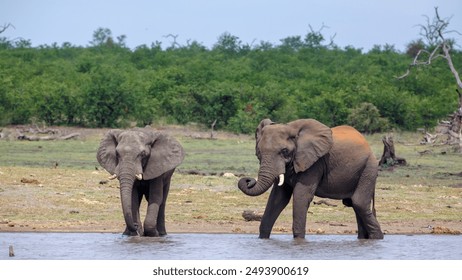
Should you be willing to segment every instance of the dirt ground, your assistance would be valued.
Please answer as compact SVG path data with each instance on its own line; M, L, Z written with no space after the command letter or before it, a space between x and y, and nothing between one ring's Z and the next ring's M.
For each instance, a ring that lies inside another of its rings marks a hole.
M119 222L106 222L74 223L70 222L58 223L27 222L27 224L22 224L6 221L0 221L0 232L93 232L122 233L124 226L122 214ZM204 221L172 222L167 220L167 227L168 233L241 233L258 234L259 221ZM458 221L440 221L436 222L432 221L420 221L380 222L382 229L385 235L390 234L462 234L462 222ZM356 234L356 223L310 222L308 219L307 226L307 234ZM279 224L273 228L273 234L291 234L291 222L279 223Z
M9 219L0 214L0 232L106 232L121 233L124 228L124 222L120 207L116 202L114 208L109 210L119 215L119 219L111 219L103 221L89 220L60 220L44 222L40 219L34 220ZM169 220L169 213L167 210L167 232L172 233L241 233L258 234L259 221L246 221L242 218L215 220L211 220L196 218L183 221L177 221ZM390 221L379 221L385 234L462 234L462 215L459 220L435 220L429 219ZM353 218L348 222L313 221L308 214L307 229L307 234L356 234L356 223ZM198 138L205 138L210 137L210 132L187 129L180 127L169 127L168 133L175 136ZM1 188L0 197L8 195L8 186L19 186L23 174L13 179L4 168L0 170ZM283 233L291 235L291 219L284 221L278 221L273 230L273 234ZM81 129L77 131L84 137L97 137L106 130ZM218 139L232 137L247 139L251 136L220 133L214 136ZM52 190L58 195L67 195L60 191ZM74 128L68 132L76 132ZM95 174L98 178L103 175ZM47 179L38 179L42 182ZM350 215L354 217L353 210ZM61 177L66 176L60 173ZM316 208L311 211L316 212ZM64 134L69 133L65 130Z

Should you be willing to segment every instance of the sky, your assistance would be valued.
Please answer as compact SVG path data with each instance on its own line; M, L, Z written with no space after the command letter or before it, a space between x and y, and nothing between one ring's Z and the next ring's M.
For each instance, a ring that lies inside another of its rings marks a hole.
M311 29L318 31L324 26L322 33L328 41L332 37L335 44L342 48L349 46L367 51L375 45L393 44L397 50L403 51L409 42L421 38L418 25L427 23L424 14L432 18L435 14L433 7L437 7L441 17L450 19L449 29L457 30L462 33L462 0L282 0L121 0L0 0L0 26L10 23L15 28L9 28L0 35L11 40L19 38L30 40L33 46L59 44L66 42L79 46L89 46L95 30L101 27L110 29L114 38L124 34L127 46L133 49L144 44L148 46L157 41L161 42L163 48L172 45L174 39L167 34L175 35L177 44L187 45L188 41L196 41L209 48L217 43L219 36L226 32L239 38L242 43L252 45L265 41L279 46L281 39L291 36L305 36ZM462 44L462 36L452 32L451 37L455 39L460 50Z

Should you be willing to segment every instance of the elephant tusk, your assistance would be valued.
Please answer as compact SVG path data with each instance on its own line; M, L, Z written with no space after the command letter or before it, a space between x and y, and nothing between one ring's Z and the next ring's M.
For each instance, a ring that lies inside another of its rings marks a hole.
M135 175L136 179L141 180L143 179L143 175L141 174L137 174Z
M108 176L108 180L113 180L117 178L117 174L114 174L109 177Z
M282 186L284 183L285 177L284 179L284 174L280 174L279 177L279 181L278 186Z

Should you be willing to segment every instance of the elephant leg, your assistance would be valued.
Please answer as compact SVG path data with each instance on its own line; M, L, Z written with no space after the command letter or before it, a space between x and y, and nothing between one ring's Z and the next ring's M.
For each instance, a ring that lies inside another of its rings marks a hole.
M141 221L140 216L139 210L141 202L143 196L142 191L142 187L140 182L135 182L132 191L132 214L134 223L137 228L137 232L130 232L130 231L127 226L123 234L126 235L135 236L139 236L143 235L143 229Z
M270 237L271 232L275 222L284 208L286 207L290 200L292 195L293 191L292 187L286 185L280 186L275 185L272 189L262 218L259 231L260 231L259 238L265 239Z
M380 226L375 216L372 211L370 203L364 203L358 204L353 201L353 207L355 212L358 225L358 239L383 239L383 234L380 228Z
M371 204L374 198L375 187L377 175L377 168L371 164L364 169L355 192L351 198L353 208L357 217L358 229L358 239L383 239L383 234L380 227Z
M306 230L306 223L308 208L314 197L314 193L315 187L306 189L308 188L301 184L297 184L294 189L293 196L293 234L294 238L305 238Z
M159 208L159 211L157 219L157 230L160 236L164 236L167 235L165 223L165 215L166 201L168 196L171 180L174 170L172 170L165 174L165 177L163 181L163 196L162 203Z
M146 194L148 205L145 219L144 224L144 234L147 236L159 236L159 233L157 229L157 221L160 207L161 207L163 199L163 186L161 177L150 181L149 189Z
M369 238L368 235L365 225L361 217L361 214L359 209L358 208L354 208L355 215L356 217L358 232L358 239L367 239Z

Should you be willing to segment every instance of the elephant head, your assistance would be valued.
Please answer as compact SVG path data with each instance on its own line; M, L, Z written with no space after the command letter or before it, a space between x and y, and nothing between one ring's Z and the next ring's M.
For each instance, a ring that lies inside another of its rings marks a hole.
M275 183L280 186L284 184L284 175L287 170L297 173L302 172L308 169L319 159L328 153L333 144L332 133L331 129L323 124L313 119L304 119L291 122L287 124L276 124L268 119L264 119L260 123L256 131L256 155L260 162L260 167L258 173L258 180L251 178L242 178L238 183L239 189L246 194L252 196L260 195L267 191Z
M100 142L100 146L97 152L97 159L101 166L112 175L110 179L118 178L120 185L121 199L124 217L127 227L131 231L136 232L139 225L136 225L133 219L132 208L132 196L133 186L136 180L148 180L153 179L178 166L184 160L184 151L180 144L174 139L166 135L145 128L143 129L122 130L116 129L108 131Z

